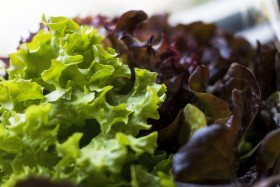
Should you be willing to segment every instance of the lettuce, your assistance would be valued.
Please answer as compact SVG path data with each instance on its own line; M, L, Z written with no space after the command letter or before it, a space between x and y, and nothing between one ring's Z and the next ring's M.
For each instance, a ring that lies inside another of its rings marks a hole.
M101 15L75 19L79 25L69 19L62 17L51 18L48 22L43 16L42 30L36 34L32 33L19 48L18 52L10 55L10 58L0 58L7 64L9 59L11 65L7 70L10 79L0 81L1 122L0 139L0 166L1 185L11 186L20 180L15 187L36 186L62 187L85 186L251 186L272 186L280 182L279 147L279 110L280 68L279 53L273 45L258 45L257 49L252 48L248 42L222 30L213 24L195 23L173 26L169 24L167 15L157 15L150 17L143 11L128 11L115 20ZM106 34L104 38L98 34L97 29Z
M224 186L251 185L264 176L269 176L271 172L265 172L257 178L256 161L256 150L260 146L260 142L269 131L275 128L279 113L275 112L275 105L279 103L276 98L260 113L258 109L264 99L279 89L279 55L273 46L259 45L257 50L251 47L249 43L245 40L223 31L214 24L205 24L201 22L195 22L187 25L181 24L175 26L168 23L168 15L156 15L149 17L142 11L128 11L116 19L112 19L100 16L94 17L88 17L84 19L76 18L79 24L95 25L99 28L105 30L106 35L104 45L115 48L119 55L130 68L144 68L158 73L157 83L163 83L167 86L166 99L159 108L160 119L156 120L150 119L149 121L152 125L152 130L143 133L154 131L158 132L158 148L174 155L172 163L172 170L177 186L203 186L224 184ZM266 157L264 161L271 160L268 168L265 162L262 167L270 171L272 163L275 163L275 158ZM279 154L276 148L273 156Z
M151 128L146 119L159 119L158 109L160 104L164 101L166 88L163 84L156 84L157 74L147 70L135 68L132 72L117 56L118 55L113 48L104 49L100 42L104 39L94 27L80 26L70 19L63 17L51 17L49 21L43 16L43 23L49 29L43 29L34 36L31 42L22 44L17 52L10 55L10 66L7 70L9 78L0 82L0 112L1 116L0 131L0 183L2 187L9 187L15 185L18 180L32 176L45 178L55 181L66 181L85 186L141 186L145 184L152 186L167 186L174 185L171 174L171 157L156 151L158 133L154 132L144 135L138 134L142 130L147 130ZM151 160L148 166L143 160Z

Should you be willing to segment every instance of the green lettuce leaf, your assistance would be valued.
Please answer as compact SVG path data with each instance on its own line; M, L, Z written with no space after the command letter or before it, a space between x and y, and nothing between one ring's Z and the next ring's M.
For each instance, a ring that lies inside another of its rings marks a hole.
M190 104L186 104L188 105L184 108L184 117L186 121L190 128L190 133L189 137L190 137L199 129L207 126L207 120L203 112L198 108L194 105Z

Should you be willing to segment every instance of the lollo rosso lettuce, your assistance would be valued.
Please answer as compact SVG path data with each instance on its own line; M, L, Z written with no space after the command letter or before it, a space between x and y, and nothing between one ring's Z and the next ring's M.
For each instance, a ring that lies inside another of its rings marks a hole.
M157 74L147 70L135 68L132 72L127 65L123 64L117 53L112 48L104 49L100 43L104 39L95 28L88 26L80 26L73 21L64 17L51 17L48 22L43 15L43 24L49 28L44 29L35 34L30 42L21 44L18 51L10 55L10 67L6 70L8 74L8 79L2 79L0 86L1 121L0 126L0 183L2 187L38 185L52 186L46 179L60 182L70 182L75 185L92 186L174 186L171 174L171 156L156 150L158 133L154 132L140 136L139 131L151 129L146 119L159 119L157 110L160 104L164 101L166 88L163 84L156 84ZM31 179L17 183L17 182L29 177L39 177L43 179Z

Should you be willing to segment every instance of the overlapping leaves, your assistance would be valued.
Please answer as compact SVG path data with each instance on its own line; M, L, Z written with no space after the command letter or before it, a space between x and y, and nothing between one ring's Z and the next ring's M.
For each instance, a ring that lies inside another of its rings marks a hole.
M197 22L187 25L169 26L166 14L149 17L142 11L129 11L117 19L110 19L104 16L88 17L84 19L76 18L80 25L90 25L105 31L106 36L101 45L116 49L118 55L110 49L106 52L98 43L101 39L96 35L92 42L78 34L61 39L60 52L46 65L47 69L36 75L29 66L23 67L21 53L14 56L14 69L10 67L10 74L19 73L18 79L35 74L34 81L45 88L45 97L54 107L50 118L51 124L64 124L69 118L71 122L59 127L58 138L64 141L75 131L92 127L98 132L109 138L108 144L113 148L124 145L129 148L119 154L130 154L131 149L137 156L139 151L144 153L135 160L143 165L131 165L129 170L131 175L120 181L98 173L93 173L104 181L114 181L120 185L128 185L122 181L129 178L133 186L169 186L174 185L169 175L170 159L162 160L166 155L153 155L149 154L153 144L145 144L150 150L134 148L138 140L124 134L138 135L139 129L141 137L157 130L159 149L164 150L169 154L175 153L172 166L175 179L179 186L200 186L219 183L225 186L248 186L259 180L254 186L267 186L278 182L279 178L267 176L279 174L279 163L278 130L274 131L279 125L279 75L279 55L274 47L259 44L256 51L244 40L222 31L214 25ZM113 164L114 158L108 158L106 153L103 154L104 147L97 142L90 142L91 138L81 139L82 144L86 146L79 151L78 144L81 134L75 134L64 143L59 143L60 150L59 155L65 155L66 161L82 168L84 162L91 163L91 159L84 155L86 149L101 150L104 159L110 160L109 164ZM64 27L72 27L74 31L79 28L74 23L64 18L54 18L50 20L59 23L55 25L47 23L51 28L57 29L55 36L59 38L66 33L75 34ZM67 177L83 180L74 168L62 168ZM159 115L155 112L159 103L163 100L164 87L154 84L155 80L167 86L166 100L160 105ZM103 169L113 173L119 171L120 165L124 162L121 158L114 168L104 165ZM132 71L132 81L127 81L130 77L129 70L136 67L147 69L158 73L158 77L144 70ZM42 101L38 99L31 102L22 102L16 106L17 110ZM75 154L71 157L66 148L68 144L74 145ZM75 48L81 44L85 46L92 45L93 54L87 49ZM124 68L116 58L116 54L129 66ZM65 108L70 111L60 115L52 121L53 117ZM58 41L58 39L46 40L44 47ZM100 181L91 181L87 184L105 185ZM142 82L148 81L150 86L143 89ZM33 48L39 46L34 37ZM112 63L114 68L108 66L107 59ZM114 133L120 130L126 134ZM145 102L137 102L138 97ZM132 162L130 155L126 160ZM12 100L6 105L11 107ZM79 158L79 162L74 162L75 158ZM154 133L144 137L155 136ZM74 45L66 45L72 41ZM37 50L29 50L30 54ZM95 140L101 139L99 134ZM96 111L89 114L88 110ZM146 122L147 118L152 128ZM97 124L102 124L99 130ZM83 113L77 114L78 109ZM103 159L96 156L96 160ZM161 168L160 172L155 168ZM67 130L70 125L71 131Z
M141 165L141 156L153 157L157 146L157 131L142 137L136 137L140 130L147 130L151 128L146 119L159 119L157 109L165 98L166 89L164 85L156 83L157 74L146 70L136 68L131 79L131 70L117 57L117 53L112 48L104 49L100 43L103 39L95 28L87 26L80 26L70 19L63 17L51 17L49 23L43 15L43 22L50 30L42 30L36 34L30 43L25 43L20 46L19 51L10 55L10 66L7 71L9 75L9 79L0 82L1 123L0 128L0 180L1 186L13 186L17 180L32 176L42 177L53 180L66 181L87 186L141 186L143 180L139 181L136 177L140 174L144 174L146 178L153 179L155 185L166 184L173 184L170 174L170 160L164 155L160 156L150 168ZM168 170L160 170L161 164L168 165Z
M131 11L124 14L116 21L97 22L100 27L106 25L108 35L105 40L105 45L112 46L117 49L124 61L131 67L143 67L159 73L157 81L166 85L168 90L166 100L159 109L160 115L160 120L150 120L154 130L159 131L159 148L173 153L183 146L175 155L173 170L176 180L183 182L206 183L221 183L230 182L236 174L238 168L244 169L239 163L238 148L250 152L246 146L254 129L247 133L257 114L262 94L269 95L275 90L276 86L272 81L270 91L265 89L265 78L271 80L276 78L275 70L278 66L275 49L270 53L260 48L256 51L243 39L234 38L231 34L225 33L212 24L205 24L198 22L187 25L169 26L166 15L154 16L146 20L146 16L140 11ZM204 129L205 133L193 140L192 135L196 137L196 131L205 126L209 126ZM89 24L97 23L96 19L92 18L79 21ZM262 65L272 73L265 75ZM269 63L264 62L265 58L270 59ZM263 81L259 88L258 81ZM218 163L212 161L216 158ZM202 162L204 166L199 167ZM226 152L221 153L222 149Z

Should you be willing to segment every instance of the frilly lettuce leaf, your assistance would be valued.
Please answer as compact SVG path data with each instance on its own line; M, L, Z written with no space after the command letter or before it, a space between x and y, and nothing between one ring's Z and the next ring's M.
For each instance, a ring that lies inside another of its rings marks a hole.
M157 132L151 133L144 136L139 135L139 131L150 129L147 119L159 119L158 109L160 104L164 101L166 88L163 84L156 84L157 74L143 69L134 69L132 74L128 66L123 64L114 49L104 49L100 42L104 39L93 27L79 26L73 21L64 17L51 17L48 22L43 15L43 24L49 28L44 29L37 33L31 42L22 44L17 52L10 55L10 66L7 70L9 78L0 82L0 115L0 182L1 186L9 187L14 185L18 180L31 176L43 177L51 180L66 181L87 186L138 186L142 184L135 176L144 175L148 183L160 185L173 184L170 169L170 160L165 153L158 157L155 152L157 145ZM158 158L153 161L153 166L147 166L141 162L144 155Z
M19 79L16 80L13 80L0 82L0 103L3 108L10 110L20 110L24 107L22 106L28 104L25 102L30 101L39 100L44 98L43 94L43 90L41 86L36 83L29 80Z
M135 138L129 135L126 135L122 133L118 133L114 139L104 139L104 137L100 135L96 137L86 146L80 149L79 146L79 141L82 135L80 132L72 135L69 139L62 144L58 144L57 146L60 157L62 158L56 167L57 172L56 173L58 179L64 178L69 178L73 180L72 182L78 183L82 182L88 186L103 186L109 183L112 185L115 183L123 183L125 180L121 178L121 174L124 165L128 165L133 162L137 162L139 156L146 152L150 154L153 154L156 147L156 143L157 133L153 133L147 136L140 138ZM81 171L86 172L89 177L81 176Z

